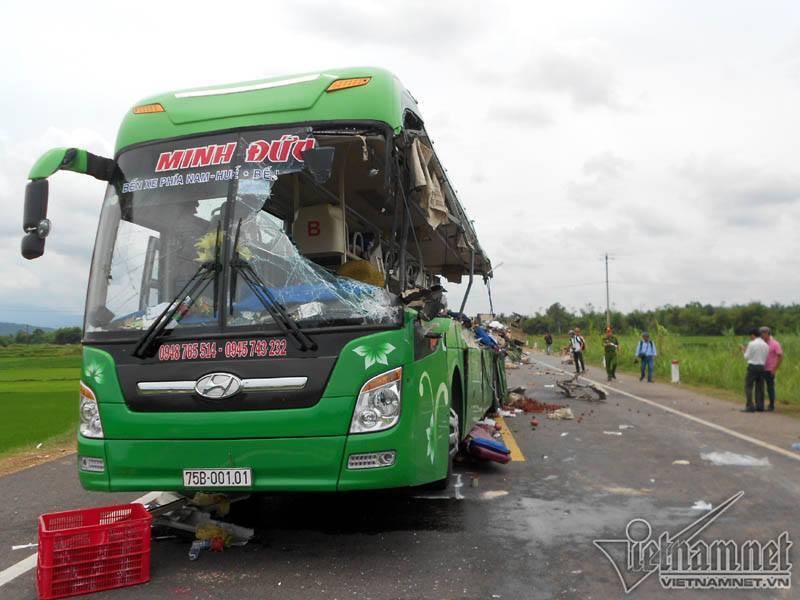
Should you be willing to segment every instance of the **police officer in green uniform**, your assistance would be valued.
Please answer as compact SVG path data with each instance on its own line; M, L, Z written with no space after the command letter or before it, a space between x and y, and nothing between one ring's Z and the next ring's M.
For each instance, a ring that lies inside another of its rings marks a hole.
M613 335L613 331L611 327L608 327L603 341L605 364L608 380L616 379L617 357L619 346L618 339Z

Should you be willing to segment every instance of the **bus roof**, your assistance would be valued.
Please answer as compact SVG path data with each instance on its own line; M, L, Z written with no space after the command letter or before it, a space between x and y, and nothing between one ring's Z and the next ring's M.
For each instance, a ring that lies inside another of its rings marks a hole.
M417 103L395 75L383 69L371 67L351 67L222 85L168 92L142 99L136 106L160 104L164 111L136 114L129 110L121 124L116 143L116 153L129 146L149 141L215 131L266 125L332 121L373 121L385 123L398 133L401 128L405 111L410 110L417 114ZM368 84L327 92L328 86L335 81L353 78L369 78Z
M396 133L401 132L407 111L412 111L418 124L422 123L415 99L395 75L384 69L372 67L348 67L237 83L168 92L142 99L126 114L120 127L116 143L116 154L128 147L152 141L213 132L262 126L330 122L372 122L385 124ZM472 262L475 273L491 276L491 263L481 248L474 230L442 168L451 215L456 219L438 235L442 240L457 238L460 231L465 242L446 263L453 262L450 278L468 274ZM328 91L333 82L349 79L361 79L361 85ZM160 105L138 114L134 110L148 105Z

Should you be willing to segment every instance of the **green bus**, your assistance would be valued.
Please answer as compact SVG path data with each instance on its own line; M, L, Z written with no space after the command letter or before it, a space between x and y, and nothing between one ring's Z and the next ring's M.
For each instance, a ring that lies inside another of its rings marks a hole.
M87 491L347 491L447 483L454 454L474 423L484 416L505 387L503 360L497 350L479 346L460 311L448 311L442 281L457 282L491 276L491 266L433 148L414 99L393 74L377 68L352 68L166 93L141 100L123 118L112 159L75 147L48 150L32 167L25 195L22 253L28 260L42 256L51 222L46 218L49 177L60 170L76 171L109 182L99 217L85 307L78 443L78 477Z

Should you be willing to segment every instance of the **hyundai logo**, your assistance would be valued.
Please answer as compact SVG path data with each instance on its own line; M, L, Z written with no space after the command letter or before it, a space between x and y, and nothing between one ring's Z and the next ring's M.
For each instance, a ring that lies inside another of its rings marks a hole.
M208 374L198 379L195 385L195 390L197 394L206 398L213 399L224 399L232 396L239 392L243 386L240 378L232 374L219 372Z

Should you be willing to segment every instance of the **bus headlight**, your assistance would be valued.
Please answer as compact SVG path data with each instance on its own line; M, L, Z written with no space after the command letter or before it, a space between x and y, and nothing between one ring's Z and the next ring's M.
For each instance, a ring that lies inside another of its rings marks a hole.
M399 420L401 412L401 402L402 368L396 368L371 379L364 384L360 390L350 427L350 433L360 433L380 431L393 427Z
M97 400L95 395L89 387L80 381L80 404L79 408L80 418L79 431L84 437L91 438L103 438L104 436Z

